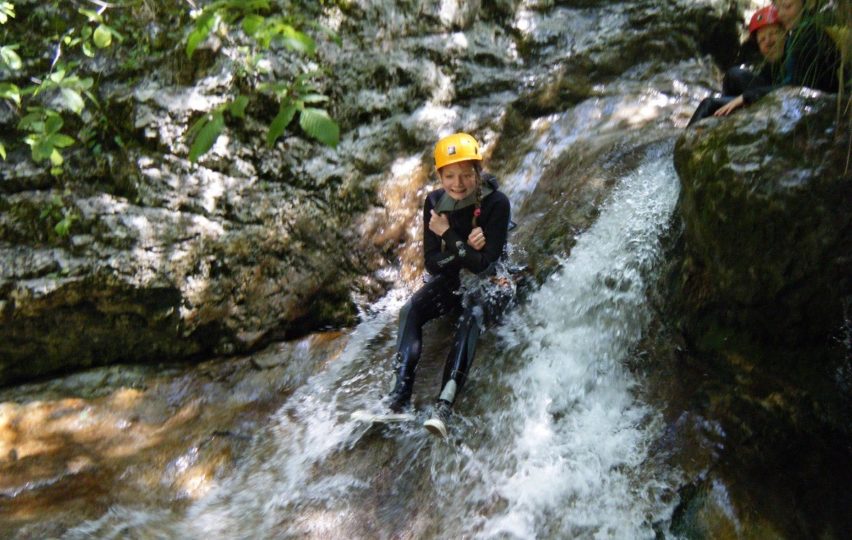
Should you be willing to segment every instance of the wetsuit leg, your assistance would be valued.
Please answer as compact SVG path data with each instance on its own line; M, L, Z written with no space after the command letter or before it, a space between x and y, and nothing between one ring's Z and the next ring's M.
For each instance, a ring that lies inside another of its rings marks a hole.
M449 354L445 365L439 399L452 404L465 383L475 355L478 337L485 328L499 319L512 297L511 288L494 285L485 299L480 292L468 298L468 304L458 322L454 344Z
M422 328L429 321L460 307L462 298L456 293L460 285L457 280L443 276L436 276L417 291L402 308L400 315L396 357L395 361L396 381L390 396L390 408L398 411L408 405L412 394L416 368L422 352Z
M721 96L723 97L706 98L700 103L686 127L689 127L701 119L711 116L720 108L734 99L734 97L728 96Z

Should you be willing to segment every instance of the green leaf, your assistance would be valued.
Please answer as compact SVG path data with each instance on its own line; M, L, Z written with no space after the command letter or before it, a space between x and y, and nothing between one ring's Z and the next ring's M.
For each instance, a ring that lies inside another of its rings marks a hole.
M71 223L65 219L63 219L54 226L54 230L58 235L62 237L67 235L69 231Z
M60 236L65 236L69 234L70 229L75 221L77 221L78 217L74 211L67 208L63 208L63 216L61 220L54 226L54 231Z
M191 57L196 49L207 37L212 30L219 19L218 15L213 10L209 11L205 10L196 22L196 26L187 38L186 51L188 57Z
M230 104L229 109L231 114L235 117L240 118L244 118L245 114L245 110L249 102L249 98L246 96L240 95Z
M65 79L61 82L60 86L70 88L81 91L87 90L93 86L93 79L89 77L89 78L80 79L79 77L75 76L70 76Z
M84 95L89 98L90 101L94 103L97 107L100 107L99 101L97 99L92 93L87 90L85 92L84 90Z
M82 50L84 54L88 57L93 58L95 55L95 49L92 45L90 41L84 41L82 46Z
M300 112L300 126L308 135L333 148L339 143L339 127L329 116L325 110L312 108L306 108Z
M14 6L11 2L7 2L3 1L5 2L0 2L0 24L5 24L9 18L15 18Z
M51 149L50 158L51 163L55 168L63 164L64 160L60 152L57 149L53 148Z
M283 29L284 45L296 51L311 55L315 52L316 44L312 38L288 25L284 25Z
M37 132L43 132L45 126L43 113L39 111L33 111L24 116L19 122L18 129L23 130Z
M82 8L77 11L85 16L86 16L89 22L93 22L101 23L103 22L103 18L101 15L94 11Z
M198 158L209 150L214 144L221 132L224 126L224 116L220 111L211 115L213 117L199 131L191 147L189 155L190 162L196 162Z
M280 82L272 82L270 83L262 83L258 86L258 90L262 92L268 91L274 94L280 99L286 97L289 91L289 87L286 83Z
M63 148L73 145L76 141L74 139L66 135L59 133L48 136L48 140L54 147Z
M83 99L79 92L71 88L64 87L60 88L60 92L62 104L69 110L79 115L81 113L85 106Z
M205 114L193 123L193 124L187 132L186 135L187 140L193 140L196 136L200 129L204 127L210 120L209 115Z
M56 84L60 84L63 80L65 78L66 72L64 68L59 68L48 76L48 80Z
M269 147L272 147L277 139L283 134L287 126L293 119L297 110L295 105L291 104L284 106L282 105L278 113L271 123L267 135L267 143Z
M20 90L15 84L9 83L0 83L0 98L7 99L14 102L19 108L21 103L20 98Z
M1 141L0 144L0 157L5 161L7 156L4 144Z
M22 67L22 62L19 56L14 50L18 45L10 45L6 46L0 47L0 62L9 67L10 70L17 71Z
M31 148L33 160L38 163L45 159L50 158L55 150L53 146L45 139L40 137L30 137L27 143L31 144Z
M259 15L252 14L245 17L242 22L242 26L245 33L250 36L254 35L264 22L265 18Z
M834 25L825 27L826 32L834 42L843 57L848 55L852 41L851 37L852 31L849 26Z
M106 25L102 24L95 29L93 36L93 40L96 46L100 48L105 48L110 46L112 42L112 33Z
M63 120L61 116L55 113L46 113L46 118L44 124L43 132L49 134L55 133L59 131L63 125Z

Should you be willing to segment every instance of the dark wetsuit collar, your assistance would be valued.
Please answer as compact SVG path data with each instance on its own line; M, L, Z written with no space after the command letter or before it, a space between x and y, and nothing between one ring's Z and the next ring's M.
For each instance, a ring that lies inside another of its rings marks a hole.
M453 198L445 191L442 195L435 207L435 211L439 213L444 213L451 212L462 209L475 204L476 200L476 193L473 193L460 201L457 201ZM495 190L487 182L483 182L481 190L482 200Z

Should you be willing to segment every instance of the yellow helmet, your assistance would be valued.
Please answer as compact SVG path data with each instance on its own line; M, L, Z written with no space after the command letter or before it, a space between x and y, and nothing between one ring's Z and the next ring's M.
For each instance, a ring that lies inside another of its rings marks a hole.
M447 165L458 162L471 160L482 161L482 157L478 143L471 135L459 132L445 137L439 140L436 145L434 151L434 156L436 169L439 169Z

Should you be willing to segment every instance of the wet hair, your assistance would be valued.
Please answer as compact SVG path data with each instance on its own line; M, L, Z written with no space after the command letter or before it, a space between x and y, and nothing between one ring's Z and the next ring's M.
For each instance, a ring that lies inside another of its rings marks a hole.
M482 164L478 161L473 164L476 175L476 182L475 197L474 210L472 220L472 228L477 228L477 219L480 213L480 210L482 198Z

